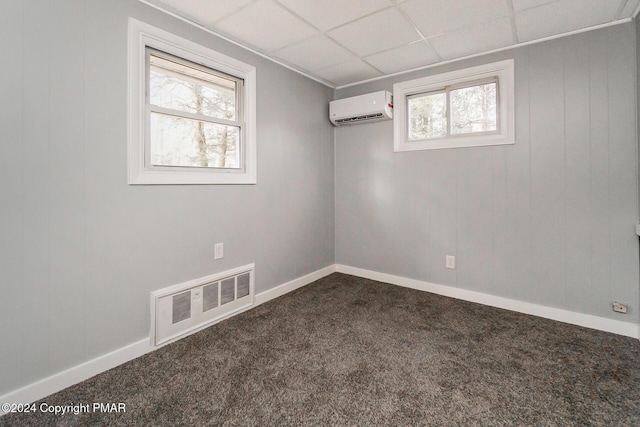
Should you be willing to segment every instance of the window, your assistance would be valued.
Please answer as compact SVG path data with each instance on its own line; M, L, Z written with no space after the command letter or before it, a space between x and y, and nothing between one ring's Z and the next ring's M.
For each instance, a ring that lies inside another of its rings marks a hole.
M394 151L405 151L507 144L514 144L513 60L509 60L399 83L394 85L395 112L394 127Z
M129 49L129 89L130 103L129 126L129 184L254 184L256 180L255 125L255 68L229 57L136 20L130 18Z

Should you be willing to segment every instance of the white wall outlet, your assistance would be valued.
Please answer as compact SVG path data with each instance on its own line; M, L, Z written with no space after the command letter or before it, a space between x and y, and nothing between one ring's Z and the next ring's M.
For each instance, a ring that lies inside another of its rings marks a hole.
M625 314L627 313L627 305L622 303L617 302L613 302L612 305L612 307L613 311Z
M219 259L223 258L224 254L223 243L216 243L214 247L214 259Z
M447 269L455 269L455 256L447 255L446 256L446 261L445 265Z

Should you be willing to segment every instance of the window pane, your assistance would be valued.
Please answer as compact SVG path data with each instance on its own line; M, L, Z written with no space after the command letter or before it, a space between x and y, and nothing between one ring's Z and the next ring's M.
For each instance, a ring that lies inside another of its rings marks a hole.
M447 121L446 114L446 93L437 93L414 97L408 99L409 123L410 123L409 136L409 140L416 140L442 137L446 136Z
M156 166L178 166L212 168L241 168L239 153L239 127L222 125L156 113L151 113L150 140L150 164Z
M236 81L213 74L156 56L150 54L149 98L151 104L166 108L230 120L237 120L236 113Z
M451 99L452 121L452 134L462 134L493 131L497 130L497 118L496 107L497 103L496 88L496 82L453 90L450 93Z

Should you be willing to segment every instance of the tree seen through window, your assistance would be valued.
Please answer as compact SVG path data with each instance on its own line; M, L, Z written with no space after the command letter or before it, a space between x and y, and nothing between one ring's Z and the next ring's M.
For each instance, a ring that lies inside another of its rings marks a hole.
M151 54L149 72L149 103L152 107L150 118L150 163L155 166L171 166L217 168L241 168L239 148L240 134L240 127L234 123L238 121L236 94L238 81L205 71L197 66L191 67L187 64Z

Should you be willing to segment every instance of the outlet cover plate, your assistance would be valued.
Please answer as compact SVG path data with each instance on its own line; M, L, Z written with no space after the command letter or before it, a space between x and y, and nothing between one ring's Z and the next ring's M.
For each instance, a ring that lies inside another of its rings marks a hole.
M446 268L451 269L455 269L455 256L447 255L446 256Z
M613 311L625 314L627 313L627 305L622 303L617 302L613 302L612 305L612 307Z
M224 254L223 243L216 243L214 247L214 258L215 260L223 258Z

